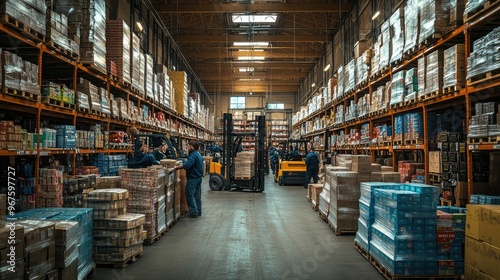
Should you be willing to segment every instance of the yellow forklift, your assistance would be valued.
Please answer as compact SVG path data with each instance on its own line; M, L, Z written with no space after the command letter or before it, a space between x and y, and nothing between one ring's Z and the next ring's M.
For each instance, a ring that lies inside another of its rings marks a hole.
M293 140L295 139L289 139L284 142L284 149L279 159L274 176L274 180L280 185L303 185L305 181L306 170L307 168L305 161L308 151L308 146L309 140L301 139Z
M232 114L226 112L223 116L222 128L223 126L223 139L221 155L219 162L211 162L210 167L210 176L209 183L210 189L216 191L237 189L238 190L247 190L257 192L263 192L265 188L265 162L264 164L266 151L265 148L265 116L256 116L256 127L254 132L234 132ZM235 178L235 161L236 155L241 145L242 139L246 136L250 136L255 137L255 155L253 167L254 169L253 176L249 178Z

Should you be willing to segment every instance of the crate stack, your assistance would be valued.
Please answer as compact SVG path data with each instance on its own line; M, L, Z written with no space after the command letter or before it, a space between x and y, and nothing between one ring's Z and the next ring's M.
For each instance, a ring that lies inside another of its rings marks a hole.
M442 164L441 168L442 180L447 181L452 178L458 182L454 195L458 205L456 206L464 205L467 199L467 162L466 143L463 141L460 133L446 132L438 133L438 146L441 150L441 162Z
M465 264L465 273L466 279L500 279L500 270L498 264L500 253L500 235L497 233L500 232L500 225L498 222L500 219L500 205L484 205L468 204L466 213Z
M174 99L176 104L175 109L176 112L181 115L187 116L188 112L188 96L189 90L187 80L187 73L183 71L178 71L168 70L168 74L172 82L172 86L175 97Z
M32 63L24 60L19 56L11 52L0 49L0 53L2 60L0 74L3 74L1 78L1 85L5 88L11 90L15 90L33 94L40 95L40 87L38 83L38 77L39 69L38 65Z
M120 169L127 167L128 163L126 155L122 154L114 155L105 155L102 153L93 156L93 165L99 168L99 174L102 176L114 176L118 175Z
M70 14L70 18L74 16L74 22L81 26L80 34L81 32L80 55L82 63L89 65L93 68L104 74L107 74L106 53L106 25L105 0L90 0L83 3L81 13ZM70 1L73 2L80 2L78 1Z
M103 189L113 189L120 188L121 181L121 177L119 176L101 176L96 178L96 183L95 188L96 190Z
M236 178L249 179L256 175L254 173L255 157L255 153L252 151L244 151L237 153L235 160L235 170L234 177Z
M469 143L490 142L489 140L484 139L489 137L493 138L491 142L497 143L500 136L500 103L490 102L483 103L476 103L474 107L475 114L471 118L469 122L469 135L468 133Z
M500 45L500 27L497 27L492 31L485 36L480 38L473 42L472 51L467 59L467 75L468 83L474 82L476 77L479 79L483 78L485 73L491 72L500 68L500 60L497 56L495 51Z
M405 99L405 71L399 71L401 72L394 73L391 85L390 105L394 105L402 103Z
M404 100L406 101L410 100L414 100L419 97L418 92L418 71L416 68L412 68L405 71L405 96Z
M157 68L158 74L158 78L160 89L163 88L163 95L160 94L160 105L162 105L168 108L173 108L171 102L171 94L172 94L170 77L169 77L168 73L168 69L163 65L158 65Z
M135 33L131 32L131 41L130 56L131 58L130 63L130 67L131 83L134 91L138 93L144 93L144 83L141 83L141 77L140 79L141 71L141 63L140 42L139 37Z
M465 87L465 59L463 55L465 53L465 49L464 44L457 44L445 50L443 54L444 58L443 71L443 88L448 88L452 87L454 89L452 91L458 90Z
M78 256L79 258L78 244L79 226L77 221L57 221L55 224L55 266L58 271L58 279L63 279L74 280L78 279Z
M129 192L124 189L103 189L90 192L87 196L86 201L87 207L93 208L96 211L105 211L111 214L94 218L94 227L93 259L98 264L122 264L134 256L141 255L143 250L143 243L146 234L143 230L143 226L145 222L145 214L139 214L127 213L127 201L129 198Z
M53 0L55 1L48 1L48 5L46 23L46 42L53 47L60 49L64 52L69 52L73 53L72 58L78 58L79 54L79 45L80 43L78 39L74 37L69 33L70 27L69 28L70 23L67 16L68 14L68 10L64 11L60 7L64 8L65 6L58 3L59 1ZM78 41L73 40L74 38ZM74 7L75 9L78 7Z
M396 115L398 116L394 116L394 128L393 145L397 145L397 144L401 145L403 142L404 121L404 115Z
M106 57L108 61L112 61L116 64L117 70L117 78L119 83L124 84L131 84L130 70L131 68L130 60L131 48L130 44L131 40L130 29L128 25L122 20L106 20Z
M426 61L425 82L425 88L423 88L423 95L430 94L435 94L435 93L439 94L443 88L443 79L444 61L443 50L436 50L425 57Z
M449 0L425 0L422 2L419 1L418 5L420 8L420 15L419 38L419 44L426 44L430 40L431 42L436 39L440 38L445 35L448 29L449 19L450 19Z
M37 190L38 195L36 203L36 207L62 207L63 203L63 172L55 169L49 169L41 168L39 171L39 177L38 192Z
M438 263L439 275L460 275L464 274L464 253L462 249L465 241L465 224L466 219L465 208L453 207L438 207L437 214L437 243Z
M146 54L145 57L145 77L146 75L145 82L145 91L146 97L150 99L151 100L155 100L154 83L154 78L155 74L153 72L154 67L153 58L150 54Z
M129 191L129 197L127 211L131 213L135 213L144 214L146 219L144 227L147 232L147 239L153 239L162 233L166 229L165 224L165 188L164 186L165 168L142 168L140 169L123 169L120 171L121 181L121 187Z
M23 226L17 225L11 229L10 227L5 227L4 220L0 225L0 252L1 256L0 271L0 279L13 280L24 279L24 273L26 265L25 261L24 248L24 230ZM14 262L14 266L15 270L16 271L12 272L8 270L11 266L7 261L6 257L10 251L10 247L14 247L15 253ZM7 201L6 195L0 195L0 202L2 205L6 205ZM0 214L5 220L5 212L5 207L2 208L4 209L0 209ZM8 239L13 231L14 237L13 239Z
M415 144L423 144L423 120L422 113L408 113L404 115L404 141L406 145Z
M14 121L8 121L4 120L0 122L0 149L13 149L20 150L22 147L22 139L21 134L22 128L18 125L14 125Z
M39 0L30 1L28 0L21 0L23 1L14 0L2 1L2 2L0 7L3 13L23 25L37 32L40 36L36 36L39 40L46 36L46 13L47 7L45 1ZM32 34L29 31L24 31L28 34Z
M390 58L390 64L394 63L398 61L402 58L403 52L405 45L405 27L404 8L398 8L392 15L389 20L391 33L391 48L392 50Z
M92 259L93 226L93 210L88 208L38 208L22 212L17 213L12 218L16 220L16 224L27 226L31 226L39 237L31 237L31 240L45 240L52 235L51 243L54 248L49 252L55 252L55 244L53 240L54 232L54 223L61 221L74 221L78 223L78 235L77 240L78 256L77 279L85 279L96 266ZM52 264L55 260L54 256L48 256L48 263ZM25 228L25 252L27 252L26 246L31 246L26 241L27 236ZM39 270L42 266L38 265L35 269ZM68 275L72 268L68 266ZM28 264L24 270L29 271ZM51 265L46 264L44 267L47 268Z
M372 194L375 198L374 209L374 222L371 226L371 237L369 241L369 253L375 261L382 265L394 276L410 275L414 276L425 275L438 275L436 236L436 213L438 196L438 187L416 184L397 185L394 189L375 189Z
M389 66L391 56L392 52L391 47L391 37L390 24L390 20L388 20L383 23L382 22L380 37L379 35L379 40L381 37L380 57L379 62L380 64L379 69L382 70L387 67ZM373 67L373 63L372 61L372 65Z
M405 35L404 41L404 45L403 54L411 53L415 50L418 45L419 31L419 14L418 1L414 0L409 0L404 8L404 37Z
M56 146L57 148L68 149L72 149L76 148L76 130L75 126L69 125L61 125L53 127L56 129Z

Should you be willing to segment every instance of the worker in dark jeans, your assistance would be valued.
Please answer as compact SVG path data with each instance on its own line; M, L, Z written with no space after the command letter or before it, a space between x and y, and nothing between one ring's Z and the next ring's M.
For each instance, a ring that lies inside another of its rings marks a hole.
M308 188L308 185L312 177L315 184L316 183L318 182L319 162L319 158L317 153L315 152L313 147L311 145L311 151L307 154L306 159L306 167L307 165L306 174L306 179L304 184L304 188Z
M195 141L191 141L188 145L189 156L187 160L181 165L176 166L174 169L176 170L184 168L186 171L187 182L186 187L186 197L189 209L188 217L192 218L196 218L201 215L202 211L201 194L201 187L203 172L203 158L199 152L199 144Z

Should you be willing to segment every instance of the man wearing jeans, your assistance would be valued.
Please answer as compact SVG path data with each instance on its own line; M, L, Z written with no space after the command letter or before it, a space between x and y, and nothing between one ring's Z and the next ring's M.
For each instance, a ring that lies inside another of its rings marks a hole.
M183 168L186 170L187 181L186 188L186 197L189 208L188 216L191 218L196 218L201 215L202 206L201 201L201 187L203 172L203 158L199 152L199 144L195 141L191 141L188 145L189 156L187 160L181 165L175 167L175 171L176 170Z
M307 156L305 162L307 167L306 172L306 177L304 185L304 188L308 188L308 185L312 177L314 183L317 183L318 181L319 163L319 159L317 153L315 152L313 147L311 145L311 150Z

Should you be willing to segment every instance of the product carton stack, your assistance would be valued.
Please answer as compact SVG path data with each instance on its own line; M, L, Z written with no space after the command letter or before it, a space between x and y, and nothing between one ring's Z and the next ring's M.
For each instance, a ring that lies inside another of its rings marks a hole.
M466 279L500 279L500 267L499 263L500 257L500 224L500 205L485 205L467 204L465 239L465 273Z
M23 1L15 0L9 0L5 1L1 1L0 8L3 14L7 15L10 19L14 19L19 22L19 28L23 29L30 29L37 32L39 36L32 35L40 39L46 35L46 12L47 8L45 2L41 0L21 0ZM27 32L25 33L31 34L31 32Z
M445 89L451 87L457 87L452 90L459 90L465 86L465 57L462 55L465 53L464 44L457 44L445 50L443 56L444 54L443 86Z
M93 210L88 208L38 208L17 213L13 218L17 225L23 225L31 228L33 232L37 232L38 237L27 239L27 231L25 228L25 253L33 240L44 241L36 247L39 248L44 247L47 242L51 243L53 247L48 247L47 255L41 251L41 257L48 260L44 266L40 266L40 261L34 261L38 264L33 270L41 271L41 269L49 267L48 263L52 264L55 260L54 223L57 225L60 221L73 221L78 223L78 234L77 238L78 258L77 277L59 278L60 279L85 279L96 265L92 259L93 229ZM60 275L70 275L74 274L74 268L70 266L59 270ZM29 271L28 265L29 261L26 261L27 264L24 270ZM52 275L47 279L56 279ZM51 226L47 226L46 222L50 222ZM29 279L39 279L35 277L31 278ZM52 239L47 237L52 236ZM49 272L54 274L54 271ZM36 256L39 256L37 252Z
M166 205L165 211L166 219L166 227L170 227L175 220L175 195L176 195L175 188L176 183L175 181L176 177L175 176L176 172L175 172L171 169L167 169L167 175L165 179L165 183ZM161 163L163 164L163 159Z
M323 186L323 188L319 196L319 207L318 207L320 212L325 218L329 216L330 200L331 179L331 175L333 171L344 171L348 169L342 166L335 166L327 165L325 168L325 182ZM342 155L340 162L345 163L348 159ZM312 197L312 188L311 190L311 199Z
M173 108L171 103L171 99L172 89L171 90L172 83L169 76L168 75L168 70L166 66L162 65L158 65L157 67L158 75L157 73L158 77L159 86L164 89L163 94L162 96L160 93L160 104L168 108Z
M393 75L393 79L391 85L391 90L390 105L393 105L401 103L405 100L405 71L401 71L399 72L398 72Z
M131 84L131 78L130 71L131 67L130 60L131 48L130 44L131 40L129 26L122 20L106 20L106 57L108 61L112 61L116 64L117 70L117 78L119 83L124 84Z
M152 239L161 233L166 229L165 224L165 186L164 188L165 168L158 168L123 169L120 171L121 181L121 188L125 189L129 191L129 197L127 205L127 212L134 213L144 214L146 219L144 227L147 232L147 239Z
M389 19L391 32L391 41L392 53L390 59L390 64L394 63L402 58L404 46L405 46L405 27L404 8L398 8Z
M65 5L59 5L59 1L53 0L55 1L48 1L47 17L46 24L46 41L52 46L62 50L71 52L75 55L79 55L79 40L75 41L72 39L75 39L70 32L68 17L68 10L65 11L60 8L65 8ZM78 7L74 7L75 9Z
M146 97L150 100L155 100L154 82L155 78L154 79L155 74L153 72L154 65L153 62L153 58L150 54L146 54L145 57L145 64L146 70L145 74L146 76L145 80L146 84L145 89L145 93Z
M39 172L40 173L38 191L38 196L36 204L37 207L62 207L63 203L63 172L55 169L40 169Z
M440 93L443 87L443 79L444 61L443 50L436 50L425 57L426 61L426 69L425 76L426 74L425 80L426 78L425 85L425 89L423 89L423 94Z
M486 76L482 75L483 74L496 70L500 68L500 59L496 55L495 49L497 49L500 45L500 27L497 27L485 36L478 39L473 42L472 51L467 59L467 80L478 76L479 79ZM484 2L482 1L468 1L467 4L468 6L470 2Z
M88 194L86 201L88 207L94 208L94 212L98 209L110 210L121 209L119 212L124 214L115 213L105 217L96 217L94 220L94 244L93 259L98 264L121 264L133 257L142 254L143 248L143 242L146 237L146 233L143 229L145 221L145 214L126 213L127 201L129 198L129 192L124 189L103 189L93 191Z
M322 184L310 184L309 183L308 188L310 191L310 196L311 202L315 211L318 211L319 209L320 198L320 194L323 190L324 185Z
M418 42L419 32L419 10L417 0L409 0L404 8L404 34L405 36L403 53L412 53L412 50L416 50Z
M237 153L235 160L235 178L249 179L256 175L254 173L255 157L255 153L252 151L245 151Z
M106 19L105 0L91 0L83 3L81 13L76 12L74 16L78 18L76 21L81 23L81 30L80 59L84 64L89 65L93 68L104 74L107 74L106 55ZM72 16L70 13L70 19Z
M168 70L168 74L172 83L175 99L174 97L175 103L175 111L181 115L187 116L188 112L188 98L189 90L187 82L187 73L183 71L178 71Z
M23 91L34 94L40 95L40 87L38 83L37 77L39 72L39 69L37 65L24 60L19 56L13 53L0 49L2 61L0 72L2 75L1 80L1 84L6 88L10 89Z
M140 40L136 34L132 32L131 35L131 42L130 55L131 59L130 64L130 71L132 87L139 93L144 93L144 83L141 83L140 79L141 69L140 71L141 65Z
M74 221L57 221L55 224L55 267L57 267L59 279L63 279L74 280L78 279L78 259L79 255L78 248L78 241L79 229L78 222Z
M3 224L0 227L0 279L16 280L20 279L24 279L25 260L24 249L24 228L17 224L13 227L7 226L5 228ZM0 215L3 215L3 219L5 219L5 212L6 199L6 195L0 195L0 202L2 206L0 209ZM12 266L8 263L12 260L9 255L13 255L10 247L14 247L14 253L15 255L13 259L14 263L15 271L14 273L8 270ZM14 235L14 239L9 239L12 233Z
M460 275L464 274L464 253L462 249L465 241L465 231L466 219L465 208L453 207L438 207L437 214L437 243L438 263L439 275Z
M101 189L105 189L120 188L121 181L121 177L119 176L104 176L100 177L97 177L96 180L95 190Z
M175 218L179 218L181 214L186 214L189 212L189 208L187 203L186 194L186 187L187 181L186 172L184 169L176 170L176 174L175 195L174 207L175 211ZM179 161L177 164L181 164Z
M419 44L426 43L427 40L431 42L445 35L446 31L448 30L448 26L450 17L449 0L426 0L422 1L418 1L418 5L420 9Z

